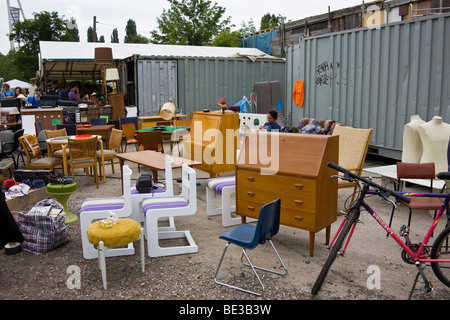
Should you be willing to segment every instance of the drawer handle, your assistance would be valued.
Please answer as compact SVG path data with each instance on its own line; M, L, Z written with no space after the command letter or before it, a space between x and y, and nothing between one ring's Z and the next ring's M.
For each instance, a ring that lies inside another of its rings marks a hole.
M254 196L254 192L249 192L251 191L247 192L247 193L249 197L253 197Z
M300 216L296 216L294 217L297 221L301 222L303 219L304 218Z
M298 190L302 190L303 189L303 185L299 184L295 184L295 186Z
M249 211L253 211L256 209L253 207L249 206L247 207Z
M303 205L303 201L299 200L294 200L295 204L299 206Z
M253 177L247 177L247 178L249 182L253 182L255 178Z

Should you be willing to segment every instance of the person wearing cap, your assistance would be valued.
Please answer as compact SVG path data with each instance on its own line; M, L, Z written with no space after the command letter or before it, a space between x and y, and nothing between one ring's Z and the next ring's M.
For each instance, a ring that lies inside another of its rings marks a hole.
M277 122L277 118L278 114L275 110L271 110L267 115L267 122L262 126L259 128L261 129L269 131L281 131L281 127Z
M7 99L14 98L14 91L12 90L10 90L10 85L8 83L4 83L2 89L3 87L1 98L3 99Z

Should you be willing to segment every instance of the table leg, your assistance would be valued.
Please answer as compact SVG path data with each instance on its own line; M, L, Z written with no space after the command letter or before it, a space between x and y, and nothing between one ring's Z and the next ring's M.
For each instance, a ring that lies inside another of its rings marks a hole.
M119 158L120 166L121 173L122 189L122 195L124 191L123 186L123 168L124 162L125 160Z
M67 145L65 144L63 145L62 146L63 163L63 167L64 175L66 175L67 177L68 173L67 158L66 151Z

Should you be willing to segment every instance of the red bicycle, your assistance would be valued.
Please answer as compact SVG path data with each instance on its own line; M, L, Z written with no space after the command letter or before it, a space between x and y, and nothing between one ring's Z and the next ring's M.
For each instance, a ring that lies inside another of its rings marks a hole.
M312 288L311 292L314 296L318 293L326 277L331 266L339 255L343 255L351 238L359 219L361 212L361 208L365 209L378 223L402 248L402 258L405 262L417 265L418 272L409 296L410 299L415 287L420 274L425 284L424 290L428 293L432 291L433 287L433 283L427 279L423 270L427 264L431 264L433 272L440 281L450 288L450 218L447 209L450 199L450 193L426 193L414 194L408 193L408 198L401 192L396 192L388 189L375 183L370 179L364 178L353 173L329 161L328 166L343 173L343 176L332 176L342 179L358 183L359 187L359 194L357 199L349 211L344 215L344 219L339 227L335 236L329 246L330 252L325 263ZM402 226L399 233L405 240L404 242L364 200L365 196L369 194L375 194L392 203L396 204L388 197L392 196L401 202L410 203L410 196L417 196L438 197L443 199L442 205L422 242L418 244L411 243L409 236L409 230L407 226ZM444 213L447 212L447 220L445 228L438 236L434 242L430 250L428 243ZM445 180L450 179L450 172L438 173L437 178Z

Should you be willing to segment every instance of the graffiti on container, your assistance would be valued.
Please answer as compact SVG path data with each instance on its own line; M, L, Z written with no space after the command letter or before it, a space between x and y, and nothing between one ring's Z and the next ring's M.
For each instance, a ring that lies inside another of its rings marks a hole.
M346 85L346 78L341 79L340 74L340 63L336 61L336 65L331 62L324 61L317 66L316 71L317 72L316 85L322 86L323 85L327 85L331 86L331 85L334 80L337 85L342 85L340 84Z

